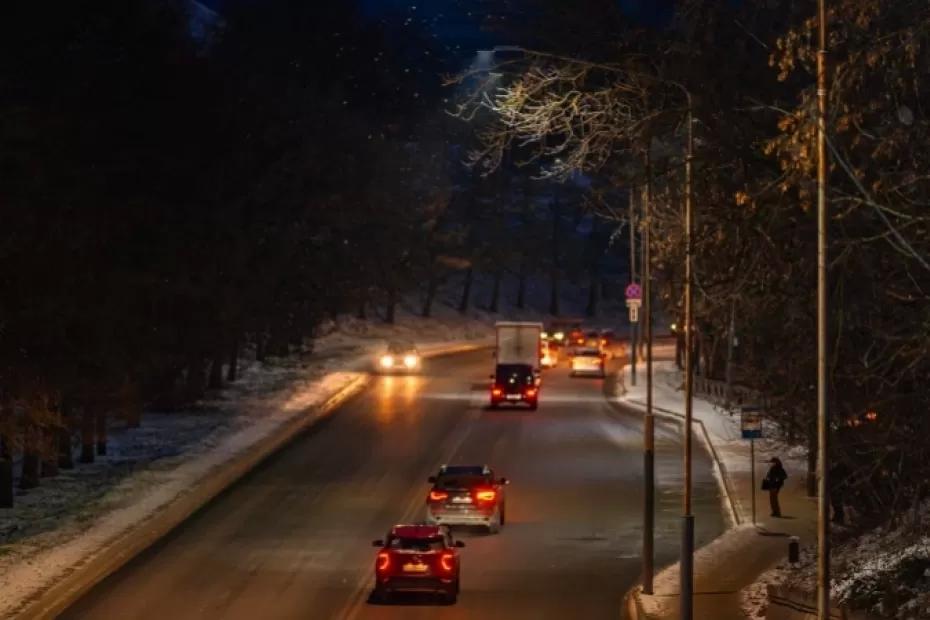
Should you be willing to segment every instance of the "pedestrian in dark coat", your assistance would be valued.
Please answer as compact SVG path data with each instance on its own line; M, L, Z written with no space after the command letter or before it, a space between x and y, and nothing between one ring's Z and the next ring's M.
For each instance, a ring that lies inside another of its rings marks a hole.
M762 489L769 492L771 511L771 516L776 517L782 517L778 496L779 492L788 476L779 458L773 457L769 462L772 464L768 472L763 480Z

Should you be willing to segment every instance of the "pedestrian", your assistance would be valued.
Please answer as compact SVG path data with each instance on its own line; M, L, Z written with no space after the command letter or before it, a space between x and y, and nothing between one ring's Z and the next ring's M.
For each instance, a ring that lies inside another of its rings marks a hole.
M788 476L779 458L773 457L769 462L771 466L762 483L762 490L767 490L769 493L771 509L771 516L776 517L782 517L778 496L779 492Z

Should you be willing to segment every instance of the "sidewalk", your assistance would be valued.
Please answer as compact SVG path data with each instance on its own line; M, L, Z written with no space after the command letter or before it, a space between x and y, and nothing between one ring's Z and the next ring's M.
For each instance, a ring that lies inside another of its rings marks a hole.
M694 566L695 582L694 617L699 620L739 620L747 617L741 601L741 590L752 584L763 572L787 556L788 544L792 536L799 537L802 546L816 538L816 502L806 497L805 483L806 467L803 452L796 449L786 454L784 447L769 439L757 440L755 445L756 479L752 481L750 463L750 441L741 439L738 415L732 415L700 397L693 400L695 440L712 444L705 447L714 454L720 471L716 471L721 487L722 509L731 515L732 528L711 543L696 552ZM642 594L638 589L632 594L631 609L634 618L671 620L679 618L679 568L677 563L660 571L655 578L653 595ZM684 410L683 377L672 362L654 363L653 407L656 415L682 419ZM789 476L780 495L783 518L771 517L767 493L760 490L762 480L769 466L767 462L773 455L781 458ZM637 387L630 386L629 365L624 370L623 384L628 392L617 399L644 411L646 406L645 368L640 367ZM752 494L756 499L756 526L752 524Z

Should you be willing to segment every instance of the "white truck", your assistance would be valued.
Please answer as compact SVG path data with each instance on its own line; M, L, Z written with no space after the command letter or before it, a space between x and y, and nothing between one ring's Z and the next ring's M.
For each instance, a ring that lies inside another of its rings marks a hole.
M532 410L537 408L540 383L538 378L539 374L543 325L539 323L529 322L496 322L495 373L491 376L492 382L490 401L492 409L505 402L514 404L523 403L528 404Z

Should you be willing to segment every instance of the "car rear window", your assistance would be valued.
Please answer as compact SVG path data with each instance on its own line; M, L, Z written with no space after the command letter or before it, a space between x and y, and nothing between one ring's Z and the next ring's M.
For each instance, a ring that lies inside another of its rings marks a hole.
M497 368L496 381L498 384L513 383L518 383L529 384L533 383L535 379L531 370L524 366L501 365Z
M454 488L471 488L477 486L487 485L491 483L491 479L487 476L463 475L443 475L438 478L436 484L441 488L451 489Z
M421 552L437 551L442 550L445 546L443 537L423 538L390 537L388 541L388 547L391 549Z
M588 348L583 349L579 349L576 354L576 356L595 357L600 357L600 352L596 349Z

